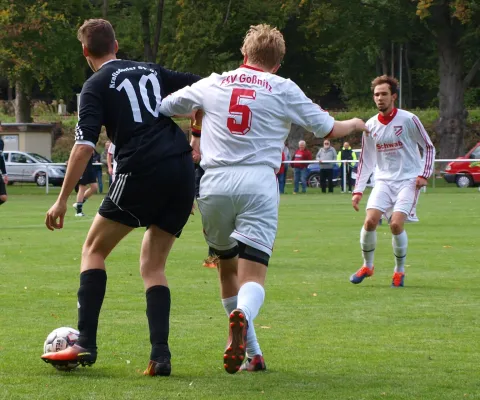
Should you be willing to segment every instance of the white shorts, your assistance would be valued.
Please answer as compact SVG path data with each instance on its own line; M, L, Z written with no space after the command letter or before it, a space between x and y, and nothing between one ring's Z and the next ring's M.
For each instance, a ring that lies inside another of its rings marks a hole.
M279 197L277 180L273 168L261 165L254 166L233 166L207 169L200 183L200 195L197 201L201 213L205 238L209 246L217 250L228 250L234 248L238 241L271 255L277 230Z
M385 181L377 180L373 189L369 197L366 209L376 209L382 211L388 220L389 220L393 212L403 212L407 217L406 221L413 222L419 222L416 213L416 208L420 192L421 191L416 189L416 179L408 179L410 180L396 181Z

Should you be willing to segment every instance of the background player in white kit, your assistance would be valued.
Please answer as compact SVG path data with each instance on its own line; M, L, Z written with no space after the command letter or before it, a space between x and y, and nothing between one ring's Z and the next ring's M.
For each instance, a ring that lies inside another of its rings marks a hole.
M372 276L374 272L374 252L376 244L376 229L381 217L384 213L389 221L392 237L392 243L395 260L395 266L392 282L392 287L404 287L405 263L408 241L404 226L405 221L418 221L416 210L420 189L427 184L427 180L433 172L435 149L424 127L415 115L407 111L395 108L395 102L397 98L398 82L395 78L384 75L373 80L372 84L373 98L380 113L372 118L366 123L371 134L363 136L362 151L358 168L356 184L351 203L356 211L369 177L375 168L375 185L370 195L367 205L367 215L361 231L360 240L364 261L363 266L349 278L353 284L361 283L364 278ZM419 145L423 150L423 160L419 151Z
M107 151L107 160L108 172L111 177L112 183L113 183L115 179L116 169L115 150L116 148L115 144L111 143Z
M277 229L279 195L275 172L279 169L285 140L290 130L291 122L301 125L319 137L337 138L366 129L364 122L359 119L337 122L326 112L308 98L293 81L275 75L285 54L285 43L282 35L278 30L267 25L251 26L244 40L242 51L245 63L237 69L220 75L215 74L173 94L163 100L160 110L164 115L189 114L195 109L204 110L201 145L199 137L193 139L191 144L195 152L201 152L201 167L206 170L200 185L200 196L197 201L201 212L206 241L220 258L219 270L222 302L229 317L229 339L224 355L224 366L227 372L234 373L239 370L245 355L246 344L248 359L242 368L250 371L265 369L264 361L256 340L257 349L250 347L247 331L253 331L253 321L264 301L265 292L263 288L268 264L272 251Z

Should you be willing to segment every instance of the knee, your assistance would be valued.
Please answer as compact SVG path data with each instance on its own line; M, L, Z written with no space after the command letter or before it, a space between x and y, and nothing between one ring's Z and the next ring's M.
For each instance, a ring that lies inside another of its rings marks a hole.
M7 200L7 195L0 195L0 205L4 204Z
M376 230L379 221L378 221L375 219L370 217L365 220L364 227L366 231L372 231Z
M159 273L164 274L165 267L165 263L161 260L153 260L150 258L143 255L140 259L140 274L143 280L144 279L157 275Z
M401 222L392 220L390 223L390 229L392 233L392 234L396 235L400 234L404 230L403 225Z

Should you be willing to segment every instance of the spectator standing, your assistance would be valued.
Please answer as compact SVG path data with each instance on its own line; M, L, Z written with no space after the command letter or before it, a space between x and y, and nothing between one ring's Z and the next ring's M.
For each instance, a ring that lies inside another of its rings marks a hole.
M328 189L329 193L333 193L333 171L334 163L329 163L324 161L337 160L337 154L336 150L332 147L330 141L327 139L325 139L322 148L320 148L316 156L317 160L322 162L320 165L320 184L322 192L326 194L327 182L328 180Z
M346 192L348 185L348 192L351 193L352 191L352 169L355 165L355 163L346 163L345 168L342 164L344 163L338 163L341 169L341 181L342 193ZM355 153L352 149L348 142L345 142L343 146L337 155L337 160L357 160L357 157ZM344 179L344 173L346 173L346 177Z
M102 166L100 165L93 165L93 167L95 174L98 186L98 189L99 193L103 193L103 179ZM95 150L94 149L93 158L93 163L97 164L101 163L101 155Z
M290 152L287 145L286 141L284 147L282 154L282 164L280 169L278 173L277 173L279 188L279 192L284 195L284 189L285 187L288 168L288 164L283 163L283 161L290 160Z
M293 194L297 194L299 189L300 181L302 186L302 193L306 193L306 186L307 163L296 163L300 161L312 160L312 155L310 151L306 149L306 142L302 139L299 143L299 149L295 153L293 157L294 179L294 190Z
M111 144L111 141L109 140L108 139L105 143L104 151L102 152L101 157L102 169L104 165L107 172L107 173L109 181L109 187L111 186L112 182L111 175L108 171L108 150Z

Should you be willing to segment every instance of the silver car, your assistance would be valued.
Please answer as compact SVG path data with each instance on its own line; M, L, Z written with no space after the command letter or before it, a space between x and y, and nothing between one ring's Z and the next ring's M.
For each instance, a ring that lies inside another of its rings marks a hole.
M46 186L46 173L48 167L48 178L50 184L62 186L66 171L66 166L57 165L47 166L52 163L52 161L40 155L35 153L16 151L4 151L3 156L5 160L6 169L8 176L9 184L13 184L15 182L34 182L39 186Z

